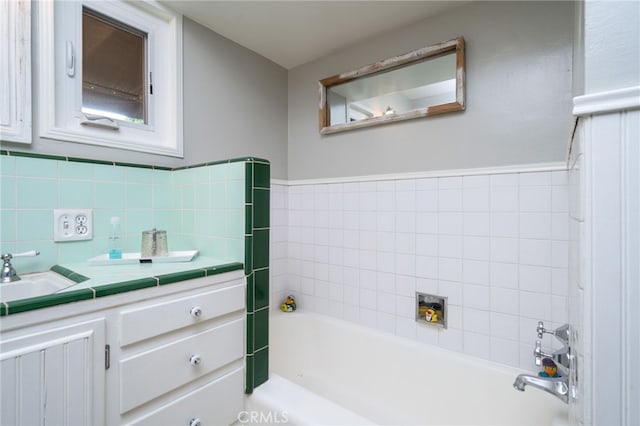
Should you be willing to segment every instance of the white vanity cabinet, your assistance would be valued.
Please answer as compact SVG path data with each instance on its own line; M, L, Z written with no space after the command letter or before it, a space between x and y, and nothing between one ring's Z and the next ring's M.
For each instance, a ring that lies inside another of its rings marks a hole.
M111 349L112 367L118 371L117 409L123 423L158 425L181 425L188 426L193 419L203 425L233 424L243 406L244 326L244 285L243 281L221 288L209 289L181 297L167 297L130 306L120 312L118 316L119 349Z
M1 425L40 424L136 424L184 426L232 424L243 409L244 398L245 279L241 270L225 273L43 309L3 317L2 332L0 339L2 370L2 404Z
M48 324L41 326L22 328L9 333L3 333L0 345L0 370L1 392L0 425L24 425L47 424L55 425L74 424L104 424L104 391L105 379L104 358L105 336L105 318L96 318L75 324Z

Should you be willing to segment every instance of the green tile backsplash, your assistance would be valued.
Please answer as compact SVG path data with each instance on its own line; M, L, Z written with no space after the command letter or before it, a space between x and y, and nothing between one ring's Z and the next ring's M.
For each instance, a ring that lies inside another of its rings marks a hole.
M119 165L76 159L69 161L65 157L44 156L3 151L0 164L2 205L1 204L0 252L18 251L20 247L39 250L51 263L19 260L15 264L21 274L47 269L53 264L75 261L106 253L111 216L120 216L122 225L124 250L130 252L140 251L140 232L154 227L168 231L170 250L198 249L202 254L226 260L243 262L244 258L245 214L245 190L244 159L232 163L222 161L199 167L176 170L158 169L149 166ZM53 211L57 208L93 208L94 238L88 242L53 243Z
M244 264L247 283L246 393L268 380L269 248L269 216L270 166L267 160L244 158L215 162L184 168L173 169L2 151L0 157L0 196L2 200L0 215L0 252L15 252L37 249L42 255L32 258L19 258L13 263L19 273L43 271L61 263L78 262L107 251L111 216L120 216L122 224L124 251L139 252L141 232L154 227L167 230L170 250L198 249L203 255ZM53 241L53 212L55 208L93 208L94 238L88 241L57 243ZM180 272L134 283L119 283L99 289L102 296L130 290L132 285L140 288L192 278ZM49 295L43 306L94 297L89 291L78 295L68 293L52 302ZM35 297L22 305L18 302L11 304L12 313L38 308L40 301Z

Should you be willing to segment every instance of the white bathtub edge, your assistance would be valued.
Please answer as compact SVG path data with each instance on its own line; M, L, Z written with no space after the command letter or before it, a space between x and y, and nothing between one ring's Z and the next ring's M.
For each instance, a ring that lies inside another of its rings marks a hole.
M375 423L339 405L300 386L276 374L271 373L268 381L257 388L246 399L246 411L264 413L265 417L276 416L288 425L371 425Z

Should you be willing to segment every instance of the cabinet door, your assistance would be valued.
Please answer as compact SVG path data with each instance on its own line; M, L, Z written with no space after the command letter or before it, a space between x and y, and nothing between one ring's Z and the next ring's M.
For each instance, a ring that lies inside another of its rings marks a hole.
M0 337L0 364L1 392L0 425L49 425L104 424L104 369L105 319L98 319L87 322L59 327L35 328L21 330L20 335L15 337Z

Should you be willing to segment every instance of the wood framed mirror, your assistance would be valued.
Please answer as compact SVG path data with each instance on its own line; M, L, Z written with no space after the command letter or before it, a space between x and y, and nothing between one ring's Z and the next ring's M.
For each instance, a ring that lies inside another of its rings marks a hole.
M364 66L355 70L328 77L319 81L320 102L319 109L319 126L321 134L326 134L457 111L465 110L465 72L464 37L453 39Z

